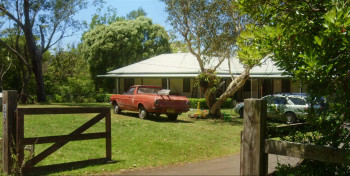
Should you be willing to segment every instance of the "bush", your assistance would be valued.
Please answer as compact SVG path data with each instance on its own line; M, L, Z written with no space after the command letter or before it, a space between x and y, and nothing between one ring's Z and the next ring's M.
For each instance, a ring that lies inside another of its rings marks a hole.
M74 97L74 102L77 103L83 103L84 101L84 97L82 96L78 96Z
M198 104L199 101L200 105L200 108L203 109L208 109L208 107L206 103L205 98L198 99L196 98L189 98L189 99L191 103L191 108L197 108ZM232 103L232 98L229 98L222 104L221 108L230 108L234 107L232 105L233 101Z
M96 99L96 102L103 103L108 103L110 100L110 96L113 94L104 94L100 93L102 94L96 94L94 95L94 99Z
M84 98L84 103L96 103L96 99L94 98Z
M95 100L96 98L96 102L104 102L105 100L106 94L96 94L94 97Z
M54 94L54 100L53 98L54 102L61 103L63 101L63 97L57 94Z

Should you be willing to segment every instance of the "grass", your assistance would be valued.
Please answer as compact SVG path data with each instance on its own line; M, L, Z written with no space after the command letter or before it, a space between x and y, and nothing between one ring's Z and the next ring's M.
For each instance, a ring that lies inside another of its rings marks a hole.
M211 159L234 154L239 152L240 148L240 132L243 128L242 119L235 117L239 116L231 110L223 110L223 112L231 114L233 117L231 122L225 122L220 119L193 119L188 117L188 113L195 113L196 111L185 113L179 116L178 121L174 122L170 121L163 115L158 118L155 117L149 120L140 120L136 112L125 111L120 115L112 114L112 159L117 162L109 164L97 165L60 172L51 173L57 175L76 175L116 173L123 169L133 169L173 165L180 165L184 163L194 162ZM25 137L62 135L68 134L96 115L94 114L80 114L78 115L41 115L37 116L31 115L25 116ZM38 165L46 165L105 157L105 142L102 138L97 140L91 140L70 142L40 163ZM104 121L101 121L86 132L104 132ZM35 155L52 145L50 144L35 145ZM49 107L76 106L76 104L58 105L36 105L33 107Z

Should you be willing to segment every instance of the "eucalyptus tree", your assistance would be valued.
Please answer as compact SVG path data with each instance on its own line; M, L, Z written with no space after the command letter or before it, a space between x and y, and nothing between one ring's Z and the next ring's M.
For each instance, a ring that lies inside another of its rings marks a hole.
M99 78L97 80L97 75L100 75L112 70L118 68L161 54L170 52L169 36L163 27L157 24L153 24L151 19L142 16L132 20L120 20L108 25L99 25L84 34L82 38L82 52L85 58L87 59L90 66L90 71L96 86L104 86L113 85Z
M7 70L6 74L7 75L3 74L1 80L6 89L11 89L20 90L20 95L19 93L21 103L26 103L28 96L28 92L34 92L29 90L31 88L30 84L32 77L32 66L30 63L27 51L25 41L25 37L18 26L13 28L7 28L1 31L1 35L2 37L0 41L1 51L2 58L3 60L2 64L6 65L6 60L10 62L11 67ZM13 49L19 54L13 54L13 52L9 51L9 47Z
M138 17L143 16L147 16L147 14L142 7L138 7L140 8L138 10L134 10L130 12L126 15L126 18L129 20L133 20L137 18Z
M244 85L249 76L249 70L259 63L263 56L253 57L246 54L241 60L244 65L244 71L238 77L231 76L232 80L225 92L216 100L216 90L220 84L219 78L216 75L216 70L223 62L226 58L229 62L231 58L235 56L239 50L237 40L241 32L245 30L245 25L249 20L246 15L242 15L238 10L238 7L235 1L225 0L163 0L167 5L166 10L168 13L168 20L174 28L176 32L180 34L184 39L190 52L196 57L200 68L200 73L197 78L197 83L204 93L205 98L208 106L210 115L217 116L221 115L220 108L224 101L235 93L238 89ZM217 65L210 67L208 63L214 59L218 59ZM242 47L251 45L249 43L241 42Z
M1 20L7 22L2 25L2 29L7 28L17 28L25 37L26 49L31 62L27 63L26 56L21 54L16 48L11 47L11 45L4 40L0 40L1 44L7 47L9 51L23 62L31 65L32 70L35 76L37 98L39 102L44 102L46 98L44 86L44 82L42 68L43 54L47 51L61 39L70 36L79 30L81 25L79 21L73 19L73 15L82 9L87 8L87 2L84 0L1 0L0 2Z

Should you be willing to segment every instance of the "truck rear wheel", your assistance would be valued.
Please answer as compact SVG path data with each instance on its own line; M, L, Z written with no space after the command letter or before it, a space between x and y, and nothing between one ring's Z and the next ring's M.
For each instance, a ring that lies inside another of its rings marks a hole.
M169 120L174 121L176 121L178 116L178 114L167 114Z

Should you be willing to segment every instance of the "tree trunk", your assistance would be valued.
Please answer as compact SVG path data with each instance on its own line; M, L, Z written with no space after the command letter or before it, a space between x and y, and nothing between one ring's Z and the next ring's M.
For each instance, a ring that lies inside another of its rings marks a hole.
M215 117L219 117L221 116L221 112L220 109L223 103L230 97L240 88L244 85L246 81L249 77L249 72L251 68L250 67L246 67L243 73L239 76L233 79L232 80L227 89L216 101L216 97L214 93L210 93L209 89L206 89L205 93L205 97L207 104L209 108L209 112L210 116ZM215 101L213 101L213 96L214 98Z
M25 17L24 32L26 40L27 49L32 62L33 74L34 72L36 83L36 87L37 101L40 102L44 102L46 101L46 97L44 87L44 82L42 70L42 53L39 49L36 44L34 34L33 36L32 25L30 19L29 11L30 7L29 1L25 0L27 1L24 1L24 15Z
M46 97L44 87L44 82L42 70L42 64L41 59L42 61L42 55L37 54L33 57L37 59L32 59L33 70L34 76L35 74L36 85L37 101L40 102L44 102L46 101Z
M22 64L21 68L22 76L22 85L21 89L20 98L19 96L21 104L25 104L27 103L28 95L27 89L28 89L29 82L32 72L31 73L31 68L27 68L27 70Z

